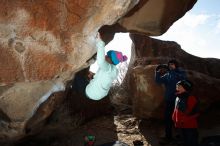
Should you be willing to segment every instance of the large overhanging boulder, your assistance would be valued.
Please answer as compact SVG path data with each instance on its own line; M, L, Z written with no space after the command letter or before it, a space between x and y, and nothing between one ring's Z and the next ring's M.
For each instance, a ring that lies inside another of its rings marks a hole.
M135 8L129 12L126 16L119 20L119 24L128 31L131 32L138 32L143 34L144 33L148 35L155 35L157 36L162 34L167 31L170 26L178 19L184 15L186 11L190 10L194 4L195 4L196 0L186 0L182 1L172 0L140 0L139 4L135 6Z
M113 39L115 32L129 32L143 34L151 36L157 36L161 35L167 31L172 24L184 15L187 11L191 9L196 2L198 0L186 0L182 1L176 0L140 0L138 4L130 11L123 17L122 17L113 25L106 25L100 29L105 34L105 38L104 39L108 42Z
M116 24L120 20L118 24L121 28L126 28L125 31L135 31L153 35L159 35L166 31L171 25L188 11L197 0L176 1L176 0L89 0L62 0L58 1L40 0L35 1L33 0L3 0L0 4L0 98L0 138L5 139L13 139L23 137L28 131L26 126L32 117L39 113L38 111L45 111L41 109L47 107L47 112L44 112L43 117L35 120L40 122L49 116L53 110L54 106L50 106L60 101L55 99L62 97L62 94L68 81L73 78L76 71L89 66L91 62L90 58L95 54L95 37L99 29L103 26ZM51 96L56 92L62 93L57 96ZM41 106L44 102L47 106ZM55 102L46 102L50 100ZM29 124L28 129L30 128L31 124ZM126 16L125 19L120 19Z

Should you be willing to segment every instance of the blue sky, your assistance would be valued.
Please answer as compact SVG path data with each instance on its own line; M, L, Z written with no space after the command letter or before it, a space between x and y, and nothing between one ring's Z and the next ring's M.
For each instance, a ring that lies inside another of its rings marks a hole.
M155 38L163 40L167 40L174 41L181 45L182 49L183 49L187 52L196 56L207 58L209 57L214 58L220 58L220 6L220 0L198 0L197 2L192 9L188 12L180 19L174 23L166 33L161 36L157 37L153 37Z

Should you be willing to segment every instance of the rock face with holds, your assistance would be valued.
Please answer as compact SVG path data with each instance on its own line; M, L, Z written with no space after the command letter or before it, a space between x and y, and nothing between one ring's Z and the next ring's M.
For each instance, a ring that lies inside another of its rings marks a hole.
M197 0L187 0L183 1L169 0L96 0L62 0L58 1L40 0L15 0L3 0L0 4L0 100L0 139L18 139L28 135L33 125L41 125L44 120L53 112L55 105L60 104L68 81L72 79L76 71L89 66L93 61L89 59L95 54L95 37L99 29L104 26L111 25L116 28L109 32L137 32L148 35L159 35L165 32L172 24L186 13L194 4Z

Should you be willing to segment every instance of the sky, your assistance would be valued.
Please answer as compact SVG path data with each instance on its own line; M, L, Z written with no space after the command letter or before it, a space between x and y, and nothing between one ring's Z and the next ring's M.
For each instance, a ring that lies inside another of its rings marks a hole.
M196 56L202 57L205 58L220 58L220 0L198 0L197 2L191 10L187 12L184 16L173 24L166 33L161 36L157 37L153 37L155 38L163 40L167 40L174 41L181 45L181 48L185 50L187 52Z

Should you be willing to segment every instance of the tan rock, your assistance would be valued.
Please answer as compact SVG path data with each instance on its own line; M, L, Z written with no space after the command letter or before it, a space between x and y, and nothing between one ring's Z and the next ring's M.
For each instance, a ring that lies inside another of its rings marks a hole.
M135 116L143 118L148 118L152 117L156 118L161 117L162 113L162 109L161 108L163 101L164 97L163 96L164 90L163 86L160 86L156 85L154 78L154 72L155 66L149 65L144 67L142 66L138 66L132 69L131 77L131 81L132 97L133 111Z

